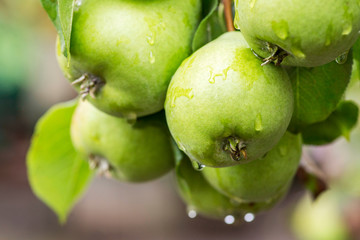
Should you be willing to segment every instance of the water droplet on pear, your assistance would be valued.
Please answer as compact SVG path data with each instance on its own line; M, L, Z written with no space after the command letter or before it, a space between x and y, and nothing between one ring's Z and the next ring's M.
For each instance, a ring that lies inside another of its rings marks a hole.
M254 221L255 217L256 216L252 213L247 213L246 215L245 213L244 220L244 221L249 223Z
M75 13L77 10L78 12L82 4L82 0L76 0L74 4L74 9Z
M262 130L263 130L262 120L262 116L259 114L258 114L255 121L255 131L260 132Z
M335 59L336 63L341 64L342 64L346 63L348 55L348 51L345 52Z
M192 219L193 219L197 216L197 212L195 210L191 209L188 211L188 217Z
M202 164L194 160L193 159L192 164L193 168L197 171L202 171L205 167L206 166Z
M227 215L224 219L224 222L229 225L233 224L235 221L235 217L231 215Z
M149 60L150 64L154 64L156 59L155 58L155 57L152 51L150 51L149 58Z

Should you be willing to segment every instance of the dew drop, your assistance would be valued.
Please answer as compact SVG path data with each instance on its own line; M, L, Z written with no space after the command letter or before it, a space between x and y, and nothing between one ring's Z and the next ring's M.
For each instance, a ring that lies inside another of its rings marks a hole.
M173 108L175 107L175 103L177 98L181 97L185 97L189 99L191 99L195 96L194 95L191 88L189 88L185 89L180 87L176 87L169 90L171 91L171 95L173 96L171 101L171 105L169 105Z
M155 57L152 51L151 50L149 56L149 60L150 64L156 63L155 62Z
M284 157L285 156L288 154L288 150L287 146L282 145L279 147L279 151L280 155Z
M192 209L188 211L188 217L192 219L193 219L197 216L197 212L194 210Z
M132 125L136 123L137 119L137 117L136 113L131 112L127 114L126 113L125 117L128 123Z
M288 38L289 34L289 30L288 23L284 20L282 20L278 22L274 21L272 23L272 28L275 33L280 39L284 40Z
M255 50L251 48L251 50L255 57L256 57L262 60L263 58L255 52ZM264 51L268 51L268 49L263 47L261 49Z
M256 4L256 0L251 0L250 3L250 9L254 8L255 4Z
M209 83L214 84L216 81L216 79L220 79L219 78L223 80L226 80L227 78L228 71L230 70L230 66L225 69L224 69L220 72L215 73L212 67L209 66L208 69L209 67L209 77L208 79Z
M326 48L327 47L330 46L331 42L331 38L327 36L325 43Z
M294 55L299 58L305 58L306 55L305 55L299 47L293 46L291 50Z
M176 141L178 146L181 151L185 152L186 150L182 143L181 143L179 139L177 139L177 141Z
M151 34L146 36L146 39L149 45L153 46L155 42L155 34L151 32Z
M327 28L326 33L325 47L326 46L330 46L332 37L333 27L332 23L330 23Z
M202 164L194 160L193 159L192 164L193 168L197 171L202 171L205 167L206 166Z
M75 13L77 10L78 12L82 4L82 0L76 0L74 4L74 9Z
M230 70L230 66L228 67L227 68L223 70L223 80L226 80L227 78L228 71Z
M209 66L208 69L209 67L209 78L208 79L209 83L213 84L214 83L215 83L214 75L213 68Z
M352 25L353 19L352 15L349 11L349 6L346 5L344 8L344 17L345 23L343 27L342 35L349 35L351 33L352 29Z
M213 80L215 83L216 79L216 78L220 77L224 78L224 74L222 73L216 73L215 75L214 73Z
M260 132L262 129L263 131L262 118L260 114L259 114L258 114L255 121L255 131Z
M346 24L344 26L343 30L342 35L349 35L351 33L352 29L352 23L350 22L346 22Z
M229 225L233 224L235 221L235 217L231 215L227 215L224 219L224 222Z
M248 222L253 222L255 218L255 215L252 213L247 213L246 215L245 213L244 220L244 221L250 223Z
M305 53L302 51L301 46L301 39L296 38L292 40L292 44L291 51L293 54L294 55L298 58L302 58L302 59L306 57Z
M161 30L165 30L166 28L166 24L165 23L161 21L159 24L160 31Z
M348 51L345 52L335 59L336 63L341 64L342 64L346 63L348 55Z

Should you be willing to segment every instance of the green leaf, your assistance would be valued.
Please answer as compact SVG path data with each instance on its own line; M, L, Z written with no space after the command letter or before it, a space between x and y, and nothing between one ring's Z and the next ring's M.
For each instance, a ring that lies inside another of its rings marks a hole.
M200 23L195 33L194 38L192 44L192 50L195 51L207 43L211 41L219 36L225 32L226 32L226 27L223 14L223 8L221 4L218 9L219 1L217 0L203 0L203 14L202 12L203 19Z
M68 58L68 63L70 60L70 44L72 25L74 8L75 0L59 0L59 5L58 7L60 20L62 32L65 43L65 48L64 52L66 57Z
M60 38L62 52L68 59L70 62L70 43L72 26L73 14L74 10L75 0L41 0L43 7L46 11L57 30L58 34Z
M345 64L338 64L334 61L319 67L309 68L298 67L288 68L287 69L292 85L294 94L294 113L289 128L289 130L295 133L299 132L307 126L319 122L324 121L336 108L343 96L351 77L352 65L352 56L350 51L349 57Z
M60 222L65 222L68 214L75 203L87 187L93 175L86 160L79 156L72 145L70 134L70 126L73 113L76 107L76 102L69 102L53 106L37 123L35 131L27 157L28 176L32 189L36 195L52 209L58 215Z
M359 111L358 107L354 102L350 101L342 101L337 108L325 121L311 125L306 128L302 131L302 135L304 144L315 145L322 145L330 143L339 137L342 136L349 140L351 131L355 126L357 122Z
M61 29L60 24L59 26L59 21L57 8L58 2L57 0L41 0L42 5L44 9L45 9L48 14L48 15L55 26L57 30Z

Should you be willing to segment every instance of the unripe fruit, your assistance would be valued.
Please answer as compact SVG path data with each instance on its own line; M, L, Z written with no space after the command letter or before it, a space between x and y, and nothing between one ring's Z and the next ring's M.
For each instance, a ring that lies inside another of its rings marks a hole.
M261 157L271 149L280 139L284 133L290 121L293 110L293 95L291 85L286 72L282 68L272 65L260 66L261 61L254 56L240 32L229 32L201 48L184 61L173 77L169 87L165 104L165 108L168 126L179 148L183 151L193 160L210 167L222 167L234 165L257 159Z
M255 214L268 209L272 207L281 200L285 193L267 201L255 203L240 203L227 197L216 190L207 182L199 171L194 170L190 161L186 156L176 168L176 177L179 193L188 206L189 214L194 214L198 213L208 217L222 220L229 215L239 222L243 219L246 214Z
M266 0L236 0L235 13L236 11L235 24L241 30L249 44L257 54L264 58L268 58L275 54L272 60L279 63L283 58L283 64L288 65L310 67L319 66L328 63L332 61L349 50L359 36L360 24L360 2L356 0L274 0L270 1Z
M335 240L358 239L356 238L352 238L349 233L349 226L345 219L343 210L347 208L341 204L348 205L346 197L343 192L337 192L334 188L323 193L314 201L308 192L301 198L293 212L291 220L291 228L297 238L295 239L318 240Z
M90 163L101 168L98 170L105 171L111 174L111 176L121 181L140 182L154 179L161 176L173 168L174 162L170 135L167 129L164 119L163 112L147 117L139 119L132 125L124 119L111 116L100 111L86 101L81 101L78 106L73 116L71 127L71 136L75 149L89 159ZM104 165L108 169L101 169Z
M287 191L297 170L301 154L301 139L300 135L294 135L287 132L274 149L271 150L263 159L259 159L250 163L224 168L205 168L202 172L208 182L216 189L227 196L235 199L241 202L262 202L283 194Z
M110 114L130 118L148 115L160 111L163 107L167 88L172 76L180 64L191 52L191 44L193 35L198 24L201 12L201 0L164 0L160 1L152 0L144 1L122 0L82 0L80 6L74 13L70 48L71 58L69 67L66 58L62 55L58 43L58 55L59 63L66 77L77 87L81 95L101 110Z

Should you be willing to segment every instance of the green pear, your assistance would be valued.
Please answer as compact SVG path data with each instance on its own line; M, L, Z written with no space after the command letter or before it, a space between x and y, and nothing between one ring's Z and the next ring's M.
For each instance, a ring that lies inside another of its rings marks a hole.
M58 61L65 75L80 92L81 96L89 101L95 106L108 114L130 118L148 115L160 111L163 107L167 88L173 74L181 63L191 52L192 39L201 16L201 0L116 0L81 0L74 13L70 46L71 58L69 64L62 54L58 43Z
M343 202L346 202L344 194L337 192L334 190L329 190L320 195L318 199L313 200L309 193L305 194L300 200L293 212L291 220L291 227L297 239L316 240L338 240L355 239L350 236L348 227L342 212L344 206L341 206Z
M266 0L235 0L235 9L236 15L234 25L239 28L253 50L266 61L274 61L279 65L283 60L283 64L295 66L312 67L319 66L331 62L341 55L346 54L359 36L360 24L360 2L356 0L274 0L270 1Z
M74 114L71 125L71 136L75 149L89 159L90 163L100 171L122 181L135 182L141 182L154 179L163 175L173 168L174 164L174 159L170 134L167 129L163 112L150 116L139 119L133 124L129 123L126 119L115 117L104 113L93 106L87 101L80 101Z
M258 159L275 146L285 132L290 121L293 110L293 96L291 84L285 70L274 65L260 66L261 61L255 57L240 32L229 32L201 48L183 62L173 77L168 90L165 105L166 118L171 133L179 148L183 151L193 160L210 167L222 167L235 165Z
M186 156L176 167L176 177L179 194L187 205L190 217L194 217L198 213L204 216L211 218L223 220L228 216L233 217L235 221L240 222L248 214L252 215L269 209L272 207L282 199L285 193L272 198L268 201L253 203L240 203L222 194L215 189L207 182L199 171L194 170L190 161Z
M289 127L292 132L297 132L312 124L323 121L329 117L331 113L335 110L343 96L351 78L353 61L351 52L350 52L347 60L345 59L343 64L339 64L334 61L324 65L312 68L296 67L292 67L286 68L293 87L294 97L294 112Z
M216 189L227 196L235 199L240 202L262 202L284 194L288 189L297 170L301 155L301 139L300 135L294 135L287 132L280 141L264 158L245 164L223 168L204 168L202 172L207 181Z

